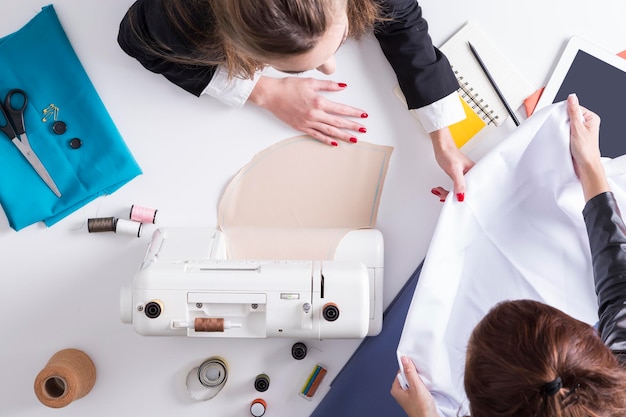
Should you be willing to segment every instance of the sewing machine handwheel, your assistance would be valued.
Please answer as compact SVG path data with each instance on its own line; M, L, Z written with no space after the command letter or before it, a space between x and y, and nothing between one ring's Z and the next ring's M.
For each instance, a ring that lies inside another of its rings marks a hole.
M326 304L325 304L322 310L322 315L324 319L330 322L337 320L339 316L339 309L336 304L332 303L328 303Z
M144 308L144 312L147 317L153 319L159 317L162 311L162 303L158 300L154 300L147 303Z

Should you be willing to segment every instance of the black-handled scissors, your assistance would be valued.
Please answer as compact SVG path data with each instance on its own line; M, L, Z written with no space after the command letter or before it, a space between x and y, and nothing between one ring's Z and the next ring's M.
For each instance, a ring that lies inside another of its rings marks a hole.
M57 197L61 197L61 194L50 175L34 152L31 147L25 131L24 114L28 101L26 93L20 89L12 89L7 94L3 104L0 104L0 113L2 120L0 120L0 129L14 144L42 179L54 193ZM16 102L21 103L21 105L15 105Z

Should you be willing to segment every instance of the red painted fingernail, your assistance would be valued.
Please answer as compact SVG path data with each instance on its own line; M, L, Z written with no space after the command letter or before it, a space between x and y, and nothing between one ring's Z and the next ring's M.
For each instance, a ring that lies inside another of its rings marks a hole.
M338 143L334 141L330 143L332 144L330 145L334 146L338 146Z
M464 193L457 193L457 199L459 202L463 202L464 200Z
M364 133L368 132L366 131L368 130L364 127L360 127L359 130L359 132Z
M441 202L445 202L445 198L441 198L440 201Z
M351 137L349 140L351 141L349 142L356 143L358 142L358 139L354 137Z
M366 113L362 113L360 117L363 118L367 118L368 116L368 114Z
M347 84L345 83L338 83L338 86L342 88L346 88L347 86Z
M437 189L433 188L432 190L431 188L431 193L437 196L441 196L441 194Z

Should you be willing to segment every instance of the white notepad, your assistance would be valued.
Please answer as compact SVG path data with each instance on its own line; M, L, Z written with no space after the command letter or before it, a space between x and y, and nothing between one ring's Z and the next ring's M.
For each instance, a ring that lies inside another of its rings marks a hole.
M519 108L525 99L534 92L534 88L526 79L506 58L474 21L468 21L439 48L448 58L460 84L459 94L478 115L484 120L486 124L500 126L509 115L494 89L469 48L468 42L471 42L484 62L499 88L513 110Z

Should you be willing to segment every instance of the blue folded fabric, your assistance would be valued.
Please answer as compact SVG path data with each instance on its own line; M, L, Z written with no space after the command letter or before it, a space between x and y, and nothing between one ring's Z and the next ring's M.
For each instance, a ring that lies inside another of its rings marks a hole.
M24 116L26 131L32 148L50 174L62 194L60 199L52 192L17 149L4 134L0 133L0 202L12 229L19 230L40 220L50 226L99 196L112 193L142 172L118 131L72 47L59 21L53 6L49 5L18 31L0 39L0 99L3 103L8 91L15 88L23 89L28 94L28 104ZM52 104L59 109L58 120L65 122L67 129L64 134L55 134L52 129L53 117L45 120L43 111ZM72 138L79 138L83 144L76 150L68 145Z
M390 389L399 368L396 352L405 321L419 277L423 263L421 263L402 288L387 308L383 316L383 328L380 334L376 336L366 337L340 372L332 382L330 390L313 412L310 417L356 416L363 417L406 417L404 411L390 394Z

